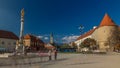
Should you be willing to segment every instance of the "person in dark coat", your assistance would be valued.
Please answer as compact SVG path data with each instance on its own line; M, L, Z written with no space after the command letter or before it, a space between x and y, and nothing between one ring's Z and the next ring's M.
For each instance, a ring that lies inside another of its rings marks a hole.
M54 52L54 59L57 60L57 49L55 49Z

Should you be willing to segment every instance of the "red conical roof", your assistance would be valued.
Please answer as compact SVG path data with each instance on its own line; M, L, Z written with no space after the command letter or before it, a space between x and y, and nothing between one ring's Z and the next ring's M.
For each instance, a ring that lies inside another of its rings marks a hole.
M113 21L108 15L109 14L105 14L105 15L101 22L99 26L116 26L116 25Z

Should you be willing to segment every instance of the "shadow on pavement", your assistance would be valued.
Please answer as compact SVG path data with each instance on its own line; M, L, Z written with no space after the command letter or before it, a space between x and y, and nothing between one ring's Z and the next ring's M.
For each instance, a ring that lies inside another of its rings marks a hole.
M68 60L68 58L64 58L55 60L56 61L61 61Z
M67 64L70 65L75 65L86 64L95 64L99 62L79 62L79 63Z

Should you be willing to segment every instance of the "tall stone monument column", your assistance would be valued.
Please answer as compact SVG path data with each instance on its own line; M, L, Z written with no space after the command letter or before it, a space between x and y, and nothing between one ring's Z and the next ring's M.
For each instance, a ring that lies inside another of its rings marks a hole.
M19 53L23 53L24 55L25 51L25 50L23 38L24 25L24 9L22 9L21 12L21 21L20 34L19 40L17 45L16 46L16 52Z

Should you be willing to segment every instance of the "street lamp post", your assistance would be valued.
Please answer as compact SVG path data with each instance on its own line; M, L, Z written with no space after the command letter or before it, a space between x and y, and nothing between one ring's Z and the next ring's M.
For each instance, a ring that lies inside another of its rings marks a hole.
M80 34L81 36L84 28L84 26L82 25L80 25L78 29L80 30Z
M80 25L78 29L80 30L80 34L81 36L84 28L84 26L82 25ZM80 50L80 44L76 47L78 48L78 53Z

